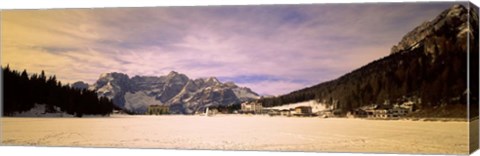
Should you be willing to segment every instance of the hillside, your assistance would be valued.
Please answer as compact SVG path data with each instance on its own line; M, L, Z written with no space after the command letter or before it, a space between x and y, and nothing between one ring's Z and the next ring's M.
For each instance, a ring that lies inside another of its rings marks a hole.
M399 43L392 47L390 55L372 62L362 67L333 80L277 97L260 99L263 105L269 107L310 100L317 100L328 105L334 105L339 109L346 112L364 105L401 103L407 101L414 101L421 110L429 110L446 106L464 108L451 117L465 117L467 113L467 74L468 62L470 62L470 102L477 108L474 116L478 116L478 15L477 10L469 10L461 5L454 5L430 21L424 23L405 35ZM468 55L471 60L466 60Z

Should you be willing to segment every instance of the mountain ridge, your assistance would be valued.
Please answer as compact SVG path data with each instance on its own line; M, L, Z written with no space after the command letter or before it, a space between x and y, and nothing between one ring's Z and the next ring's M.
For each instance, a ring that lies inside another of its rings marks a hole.
M149 105L163 105L170 106L171 113L190 114L204 109L209 106L221 106L237 104L243 102L258 99L259 95L246 87L240 87L232 82L222 83L215 77L210 77L191 79L184 74L174 71L170 71L167 75L159 76L136 76L130 77L126 74L115 72L101 74L97 81L88 88L97 92L99 96L104 96L112 100L118 107L126 109L133 112L142 113L146 112ZM74 86L82 87L86 84L82 82L76 82Z

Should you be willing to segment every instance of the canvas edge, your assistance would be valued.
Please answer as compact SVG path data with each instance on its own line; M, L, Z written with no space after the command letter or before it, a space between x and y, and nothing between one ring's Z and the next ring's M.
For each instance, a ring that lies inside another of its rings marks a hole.
M469 93L467 99L468 99L467 106L467 117L469 124L469 132L468 132L470 144L469 145L469 154L473 153L479 149L479 118L478 114L472 117L471 114L472 109L471 105L474 104L479 105L478 99L476 103L471 103L471 97ZM475 83L478 84L479 79L478 67L480 67L479 61L480 57L469 57L468 55L467 61L469 65L468 66L467 77L468 89L471 90L472 80L477 82ZM2 143L2 134L3 130L1 121L3 117L3 83L4 85L3 76L3 71L0 71L0 146L9 146ZM467 2L468 9L476 9L477 15L479 11L479 7L475 5L475 4L471 2ZM2 12L9 10L7 9L0 9L0 34L2 31L2 21L1 23L2 16ZM477 70L470 68L473 62L474 65L476 62ZM2 52L2 45L0 48L0 62L1 64ZM468 38L467 43L468 47L472 44ZM479 43L473 43L476 47L478 50ZM375 2L378 3L396 3L394 2ZM466 50L470 54L471 50L470 47ZM274 151L256 151L259 152L276 152ZM429 3L429 1L423 1L418 3ZM68 8L71 9L87 9L85 8ZM172 149L175 150L189 150L187 149ZM475 38L478 38L479 33L473 35L476 35ZM1 35L0 36L0 46L2 41ZM222 150L208 150L211 151L224 151ZM363 153L364 154L376 154L376 153ZM353 152L352 154L363 154L361 153L357 153ZM318 4L329 4L327 3L315 3ZM64 9L62 8L50 8L53 9ZM405 2L408 3L416 3L418 2ZM330 152L319 152L322 153L332 153ZM156 6L146 6L149 7L158 7ZM480 53L480 50L475 52ZM39 147L37 146L30 146L33 147ZM46 147L52 147L50 146L43 146ZM231 151L234 152L240 152L238 151ZM276 151L279 152L285 152L283 151ZM111 9L110 7L105 9ZM162 7L167 7L165 6L159 6ZM126 8L124 7L118 7L121 8ZM434 0L430 2L435 2ZM476 125L471 123L476 123ZM388 153L382 153L384 154L388 154ZM383 154L381 153L377 153L378 154ZM478 93L478 89L476 92Z
M469 37L467 40L467 64L468 62L467 82L469 92L478 94L479 84L479 72L480 64L478 63L480 58L478 55L480 53L478 50L479 46L478 42L471 43ZM478 107L479 103L478 100L473 100L469 93L467 98L468 114L467 118L469 119L469 154L473 153L479 149L479 124ZM469 10L473 10L477 15L476 25L479 26L478 19L478 12L479 8L473 2L468 2L467 6ZM479 32L477 32L474 37L478 40ZM477 57L469 57L473 53L477 54ZM468 21L471 22L471 16L469 11ZM471 46L474 49L470 49ZM477 112L474 112L476 108Z
M3 117L3 108L4 104L3 97L4 93L3 90L4 86L3 75L3 70L0 70L0 146L3 146L3 121L2 123ZM1 46L3 41L2 38L3 27L1 26L3 25L2 18L3 11L4 10L0 9L0 64L1 64L3 56L3 46Z

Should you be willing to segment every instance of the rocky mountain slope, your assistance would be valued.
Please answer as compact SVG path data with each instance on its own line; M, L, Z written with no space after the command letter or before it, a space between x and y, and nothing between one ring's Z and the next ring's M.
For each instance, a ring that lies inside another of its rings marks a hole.
M364 105L387 103L400 103L404 101L416 101L420 110L424 110L443 107L447 105L454 105L465 109L459 109L466 111L448 113L443 116L466 117L467 94L473 107L478 109L478 42L478 10L472 9L470 10L461 5L455 5L443 12L431 21L425 22L404 36L398 44L392 47L390 55L370 63L336 79L278 97L261 99L264 106L274 106L315 99L326 104L333 105L346 112ZM469 79L467 83L467 72L470 68ZM470 92L466 89L470 84ZM471 63L469 69L467 63ZM471 113L478 114L478 111Z
M159 77L151 76L136 76L129 78L128 75L121 73L108 73L102 74L95 84L89 86L89 89L94 90L101 96L105 96L112 100L118 106L137 113L144 113L147 109L149 105L165 105L170 106L171 113L193 113L198 110L201 110L208 106L213 106L238 104L244 101L257 99L260 96L248 88L244 87L239 87L232 82L222 83L214 77L194 79L196 80L189 79L186 75L172 71L168 75ZM84 87L85 83L77 82L74 86Z

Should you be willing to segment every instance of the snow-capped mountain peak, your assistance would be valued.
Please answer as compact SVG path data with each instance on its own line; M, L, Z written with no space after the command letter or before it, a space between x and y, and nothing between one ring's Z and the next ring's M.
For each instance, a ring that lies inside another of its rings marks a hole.
M232 82L224 83L220 82L216 77L201 78L193 80L184 74L172 71L165 76L134 76L130 79L127 74L119 73L103 73L99 78L90 88L94 89L100 96L105 96L113 100L114 104L120 107L136 112L141 113L145 112L149 105L166 105L171 107L171 112L176 113L192 113L207 106L218 105L225 105L238 104L244 101L258 99L259 95L245 87L239 87Z

